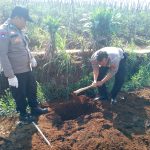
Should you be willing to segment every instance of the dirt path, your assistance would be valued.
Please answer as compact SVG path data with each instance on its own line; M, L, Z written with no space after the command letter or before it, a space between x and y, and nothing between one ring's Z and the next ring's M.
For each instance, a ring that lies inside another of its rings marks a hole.
M133 52L140 54L150 53L150 46L146 47L148 48L139 48L134 50ZM79 53L83 51L79 49L72 49L70 50L66 50L67 53ZM37 52L32 52L33 55L44 55L45 51L35 51ZM131 49L127 49L128 51ZM88 51L87 49L86 51Z
M95 101L84 96L80 96L76 101L72 98L68 102L48 104L44 105L50 109L49 114L44 115L40 117L38 121L38 125L49 140L53 146L52 150L118 150L150 150L150 88L147 88L137 91L129 93L122 93L118 98L118 102L116 105L112 106L108 103L105 102ZM17 118L0 118L0 150L49 150L50 148L36 130L33 125L18 126L14 123L17 121ZM125 99L123 101L119 98L124 95Z

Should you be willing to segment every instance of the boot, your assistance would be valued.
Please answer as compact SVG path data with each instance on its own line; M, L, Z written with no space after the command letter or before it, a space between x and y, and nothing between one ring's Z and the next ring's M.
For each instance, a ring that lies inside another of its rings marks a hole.
M31 116L29 116L31 115L27 113L23 114L20 113L19 119L19 123L24 124L28 124L32 123L33 120Z
M117 99L115 98L111 98L111 104L116 104L117 103Z
M38 106L39 107L35 107L31 108L31 115L39 116L40 115L48 113L48 109L46 108L42 108Z

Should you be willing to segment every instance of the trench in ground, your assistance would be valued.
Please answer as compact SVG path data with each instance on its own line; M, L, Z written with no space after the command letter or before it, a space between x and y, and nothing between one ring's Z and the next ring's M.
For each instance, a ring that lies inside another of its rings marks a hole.
M66 102L66 103L59 104L59 107L58 105L56 109L55 107L55 113L60 116L62 121L72 120L77 118L81 116L82 115L88 115L94 112L97 112L98 111L96 107L97 106L89 103L80 104L82 103L72 102L71 100L70 102Z

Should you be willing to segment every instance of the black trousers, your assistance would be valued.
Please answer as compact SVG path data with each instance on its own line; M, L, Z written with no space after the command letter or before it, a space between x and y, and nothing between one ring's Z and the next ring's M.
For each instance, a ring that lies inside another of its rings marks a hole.
M13 98L15 99L16 105L16 110L22 114L25 114L26 113L26 109L28 105L32 108L35 107L37 107L38 104L37 99L37 85L34 77L31 71L29 72L22 73L20 74L16 74L16 76L18 80L19 87L18 88L12 87L10 88L12 93Z
M116 98L117 95L119 91L120 91L125 79L126 69L126 60L127 56L128 55L124 54L124 58L120 61L118 70L116 74L115 75L115 79L113 87L110 94L111 98ZM104 83L101 87L98 87L98 91L100 96L102 99L106 99L108 100L109 98L106 86ZM107 73L109 68L107 67L100 67L99 71L99 75L97 80L100 81L105 77Z

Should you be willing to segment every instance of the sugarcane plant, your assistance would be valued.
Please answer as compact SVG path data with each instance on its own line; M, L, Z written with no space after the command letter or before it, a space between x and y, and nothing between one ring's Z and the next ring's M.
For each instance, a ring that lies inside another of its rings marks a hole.
M47 16L49 17L46 17L45 21L46 27L49 33L50 37L49 45L47 50L46 51L46 56L49 58L54 58L54 54L55 55L57 50L56 47L56 34L59 27L60 26L59 22L60 21L56 19L51 16Z

